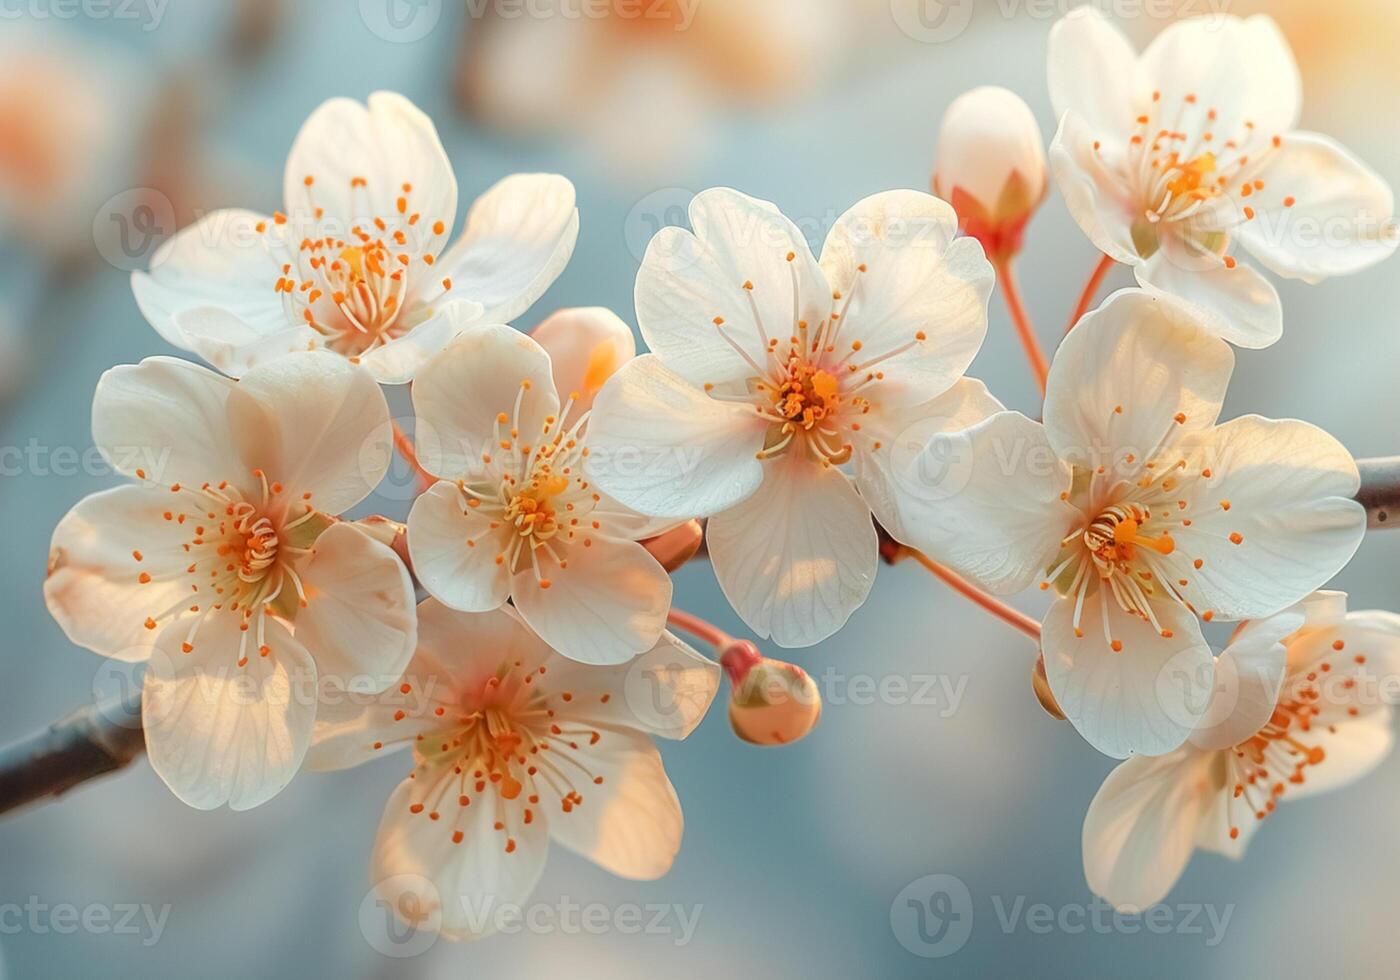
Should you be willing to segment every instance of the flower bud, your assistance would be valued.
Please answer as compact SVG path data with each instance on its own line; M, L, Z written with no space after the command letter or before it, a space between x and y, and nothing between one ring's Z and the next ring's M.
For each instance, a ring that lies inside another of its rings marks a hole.
M557 311L536 326L530 335L550 356L555 384L561 403L575 395L572 414L590 410L594 398L603 385L616 371L635 356L635 342L630 328L613 312L605 308L571 308Z
M1047 194L1046 158L1041 133L1030 108L1015 93L1001 87L985 86L968 91L953 101L943 117L932 184L935 194L953 204L962 230L980 241L991 260L1008 259L1019 251L1024 226Z
M698 552L704 541L704 529L698 520L690 520L659 535L644 540L640 543L668 573L673 573L693 558Z
M737 736L750 743L767 746L788 744L804 737L816 726L821 714L821 699L817 685L805 671L793 664L760 657L751 643L740 641L724 652L720 658L733 685L729 709L731 725Z

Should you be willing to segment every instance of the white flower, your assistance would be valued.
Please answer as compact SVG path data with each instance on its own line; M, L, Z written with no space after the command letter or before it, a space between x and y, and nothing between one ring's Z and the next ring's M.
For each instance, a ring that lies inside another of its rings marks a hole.
M554 387L554 373L586 379L588 361L554 364L536 341L504 325L487 325L461 336L420 374L411 391L418 421L420 462L441 480L416 500L409 517L409 547L416 573L427 591L452 608L478 613L496 608L510 598L531 628L565 656L588 663L619 664L653 647L664 629L672 592L671 578L638 541L668 525L643 518L601 495L585 477L582 466L589 439L587 413L576 411L575 388L561 400ZM618 352L608 343L604 357Z
M1016 592L1037 579L1056 596L1044 620L1042 641L1048 682L1066 716L1093 746L1109 755L1160 754L1179 746L1191 731L1210 683L1212 658L1196 618L1235 620L1271 615L1320 587L1350 560L1365 533L1365 509L1352 499L1360 483L1354 459L1334 438L1308 423L1245 416L1216 425L1234 361L1229 345L1203 331L1177 300L1126 289L1086 316L1064 341L1050 371L1043 425L1014 412L997 414L963 432L933 436L922 455L943 468L913 464L908 480L925 480L925 494L907 494L905 520L914 544L999 592Z
M978 238L990 256L1008 257L1019 251L1022 231L1047 192L1046 158L1041 132L1030 109L1021 98L1003 87L982 86L961 94L945 111L939 134L937 163L931 180L935 194L953 204L965 232Z
M497 183L471 206L462 236L445 251L458 206L456 179L430 119L400 95L379 91L365 105L346 99L330 99L310 116L293 144L284 175L285 212L269 217L242 210L218 211L177 235L156 254L150 274L133 274L133 289L142 312L167 342L194 352L234 377L286 351L324 347L366 365L381 383L405 383L456 335L475 322L504 322L522 313L549 287L570 259L579 229L573 186L561 176L516 174Z
M406 920L456 939L478 938L494 929L497 911L524 904L543 871L551 838L622 877L653 880L667 872L680 846L683 823L681 808L650 736L684 739L703 718L717 690L720 669L668 633L632 665L607 667L580 665L553 652L509 607L482 613L456 612L429 598L419 607L420 646L400 685L368 703L327 706L308 763L318 769L346 768L401 747L412 746L414 768L388 800L374 847L370 873L381 898Z
M1392 191L1380 177L1326 136L1295 130L1300 108L1300 80L1292 54L1272 18L1199 17L1168 26L1139 57L1126 38L1097 11L1086 5L1056 23L1049 41L1049 88L1061 125L1051 149L1051 164L1070 211L1094 244L1111 258L1134 266L1139 284L1187 300L1213 333L1244 347L1264 348L1279 338L1283 324L1277 293L1267 279L1232 255L1237 242L1273 273L1310 282L1363 269L1389 255L1396 248Z
M948 204L925 194L896 190L868 198L847 212L830 231L819 266L798 228L771 205L726 188L696 195L688 210L694 232L669 226L652 239L637 279L636 305L641 331L652 352L625 365L597 397L590 429L589 473L603 490L642 513L677 518L708 516L708 551L723 592L752 630L785 646L811 645L836 632L866 597L876 576L877 546L871 511L898 537L889 464L896 437L915 425L963 427L1000 408L980 384L961 377L982 343L993 273L975 239L955 238L957 219ZM837 467L852 462L855 482Z
M311 737L319 685L377 692L393 682L410 659L416 636L413 588L406 570L392 551L352 525L333 518L365 498L384 475L390 458L390 421L384 395L368 373L324 352L296 354L252 371L239 383L184 361L158 357L107 371L97 387L93 409L94 441L114 469L141 482L88 496L68 513L54 532L45 596L48 608L73 643L130 663L150 660L144 679L143 719L151 765L183 801L199 808L256 806L281 791L298 768Z
M1138 911L1165 898L1197 848L1239 859L1258 824L1283 800L1301 798L1340 787L1368 773L1389 753L1392 742L1390 706L1382 699L1379 681L1400 666L1400 617L1384 611L1347 612L1343 593L1316 593L1299 608L1242 626L1216 665L1219 682L1209 694L1209 708L1187 744L1164 757L1137 757L1118 766L1107 778L1090 805L1083 828L1084 868L1090 889L1124 911Z

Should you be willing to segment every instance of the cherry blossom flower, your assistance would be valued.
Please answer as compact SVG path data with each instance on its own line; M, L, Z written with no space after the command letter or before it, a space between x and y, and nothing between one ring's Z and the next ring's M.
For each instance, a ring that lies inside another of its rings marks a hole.
M999 593L1017 592L1037 580L1056 596L1043 622L1042 643L1048 684L1065 715L1094 747L1115 757L1170 752L1188 737L1210 686L1212 659L1197 618L1231 621L1270 615L1316 590L1350 560L1365 533L1365 509L1353 500L1360 480L1352 456L1332 436L1305 422L1247 416L1216 424L1234 361L1229 345L1201 329L1186 306L1171 298L1134 289L1116 293L1068 334L1051 368L1042 425L1012 411L996 414L960 433L935 435L911 466L909 481L924 481L925 491L901 498L912 543Z
M299 767L312 735L318 687L378 691L395 681L412 655L416 633L413 589L406 568L390 549L336 516L365 498L388 469L391 427L385 398L369 373L325 352L303 353L252 370L239 383L189 362L160 357L109 370L98 383L93 410L94 441L115 470L139 482L91 495L74 507L55 529L45 590L48 608L72 641L105 656L147 664L142 717L152 766L177 795L192 807L250 809L279 793Z
M875 577L878 548L871 511L899 537L892 458L896 437L917 425L962 427L1000 409L981 384L961 378L984 338L992 271L975 239L955 237L957 218L946 202L911 190L882 193L858 203L831 228L819 265L798 228L769 204L725 188L696 195L689 212L693 231L669 226L652 239L638 275L635 298L641 332L652 352L627 363L598 395L592 418L587 471L603 491L642 513L677 518L708 516L708 552L724 594L753 631L784 646L807 646L832 635L865 600ZM855 480L839 467L850 462Z
M586 663L621 663L655 646L664 628L673 588L668 574L638 541L674 523L645 519L603 495L584 474L582 465L590 438L587 412L576 411L577 388L560 399L553 377L587 379L589 371L605 373L618 349L604 341L604 360L554 364L538 342L504 325L487 325L461 336L419 375L411 393L419 426L420 462L440 480L416 500L409 517L409 547L418 579L431 594L452 608L483 613L512 600L527 624L563 655Z
M1096 246L1113 259L1133 266L1140 285L1188 301L1212 332L1242 347L1264 348L1278 339L1283 327L1276 289L1260 273L1236 260L1237 243L1275 275L1315 282L1329 276L1357 272L1388 256L1396 246L1392 191L1380 177L1327 136L1296 130L1301 100L1299 73L1286 41L1270 17L1199 17L1168 26L1139 57L1123 34L1090 6L1069 13L1052 30L1049 46L1049 87L1061 124L1051 148L1051 165L1070 211Z
M266 216L243 210L217 211L174 237L155 256L150 274L133 274L133 289L143 313L163 338L234 376L289 350L325 348L364 364L381 383L405 383L456 335L476 322L504 322L522 313L551 285L571 257L579 226L572 183L558 175L518 174L503 179L472 204L462 236L445 250L457 211L457 184L432 122L401 95L379 91L364 105L344 98L327 101L308 118L291 149L284 176L285 213Z
M1400 666L1400 616L1385 611L1347 612L1344 593L1316 593L1301 605L1271 618L1244 624L1217 663L1217 686L1210 692L1207 711L1185 745L1164 756L1131 758L1110 773L1090 805L1082 831L1085 874L1091 889L1123 911L1138 911L1165 898L1197 848L1239 859L1258 825L1282 802L1336 789L1370 772L1391 751L1391 708L1381 696L1380 680Z
M318 769L341 769L410 745L415 766L389 798L374 847L370 873L381 898L406 920L454 939L476 939L494 929L499 908L524 905L543 871L551 838L621 877L650 880L665 875L679 849L683 825L681 807L650 736L684 739L704 717L719 684L719 667L668 633L631 665L606 667L580 665L551 649L510 606L482 613L458 612L430 598L419 607L419 647L400 684L376 698L348 700L324 710L307 764Z

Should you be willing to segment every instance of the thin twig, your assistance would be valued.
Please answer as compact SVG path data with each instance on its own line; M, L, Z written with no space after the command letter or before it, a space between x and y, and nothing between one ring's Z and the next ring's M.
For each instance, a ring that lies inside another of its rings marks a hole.
M1090 308L1106 274L1115 263L1114 259L1107 255L1102 255L1086 283L1076 306L1065 329L1065 335L1069 333Z
M1049 367L1047 358L1036 335L1022 299L1011 261L1007 259L996 263L998 281L1011 318L1041 393L1045 393Z
M395 420L392 425L394 446L419 478L421 491L433 486L437 482L437 478L428 472L420 463L413 440L403 430Z

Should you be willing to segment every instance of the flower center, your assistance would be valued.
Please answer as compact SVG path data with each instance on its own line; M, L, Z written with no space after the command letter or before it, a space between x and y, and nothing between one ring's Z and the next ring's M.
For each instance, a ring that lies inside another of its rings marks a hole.
M611 734L570 718L580 705L573 692L545 688L546 665L526 671L521 660L505 663L476 690L444 691L441 699L431 687L423 710L443 721L440 728L403 737L412 742L417 762L410 813L442 824L454 843L463 842L467 807L484 806L495 808L494 830L504 836L503 851L513 854L520 827L535 822L543 788L560 800L560 812L567 814L584 803L583 788L604 783L603 776L595 774L579 750L593 747ZM413 686L406 682L399 689L409 695ZM394 721L403 722L407 712L398 711ZM606 704L611 694L596 695Z
M260 484L260 493L249 495L226 481L193 489L175 483L170 489L176 501L161 516L184 530L188 538L180 545L190 563L158 576L143 570L137 577L141 584L185 580L190 592L168 609L144 619L145 628L153 631L162 623L193 613L183 647L186 654L194 650L200 627L208 616L223 611L239 613L245 620L238 664L246 665L248 636L253 632L260 655L271 653L264 640L265 618L269 613L290 624L308 600L297 568L310 553L313 542L333 521L302 498L303 512L293 518L281 484L269 482L261 469L252 472ZM139 549L132 554L139 565L145 558Z
M861 263L842 307L814 328L802 318L795 252L786 256L792 284L792 322L784 353L779 337L770 335L754 297L754 282L746 280L742 287L763 353L757 358L729 332L724 316L715 316L712 321L719 334L754 372L742 392L722 391L710 383L704 389L717 400L749 404L770 423L759 459L773 458L797 446L827 467L849 461L861 431L860 417L874 410L870 387L885 379L878 366L927 340L924 330L917 331L912 339L875 355L868 355L855 327L846 326L847 314L869 268ZM871 439L868 448L879 449L881 442ZM835 301L844 300L840 292L832 294Z
M1256 216L1250 200L1265 190L1265 182L1257 178L1274 149L1281 145L1281 137L1263 138L1252 121L1244 120L1238 133L1217 133L1218 109L1203 106L1194 94L1189 94L1175 107L1164 106L1160 92L1155 92L1148 112L1135 117L1126 152L1111 166L1130 189L1135 212L1130 229L1135 249L1144 260L1151 257L1161 246L1161 237L1169 228L1192 253L1222 257L1228 268L1235 263L1226 253L1233 227ZM1238 206L1223 210L1215 202L1225 197ZM1282 205L1291 208L1295 199L1285 196ZM1094 150L1102 156L1102 143L1095 141Z
M404 183L391 216L374 216L345 228L333 228L314 196L315 178L309 174L303 181L309 216L298 215L298 226L310 227L310 233L293 244L296 232L289 230L289 218L279 212L273 217L273 229L260 222L257 231L268 234L274 253L284 260L273 290L280 294L289 319L301 319L325 339L327 348L354 359L403 335L431 314L430 303L451 289L451 279L443 279L434 295L421 295L414 288L419 274L410 275L418 262L424 275L436 260L432 244L445 230L445 221L437 220L426 229L420 212L411 210L412 184ZM352 199L363 213L371 210L366 177L351 178Z
M547 415L538 433L538 441L522 440L521 424L525 393L531 389L531 381L522 380L512 413L500 412L493 423L494 445L480 456L483 463L498 468L499 479L456 483L467 513L484 519L499 548L495 561L514 572L530 567L542 589L552 586L546 573L550 563L567 569L567 546L576 543L591 547L591 532L601 530L601 522L593 513L601 498L582 474L581 461L588 453L581 434L590 412L582 412L572 423L567 420L580 396L572 392L560 416ZM467 538L469 548L478 547L479 536Z

